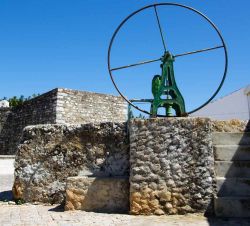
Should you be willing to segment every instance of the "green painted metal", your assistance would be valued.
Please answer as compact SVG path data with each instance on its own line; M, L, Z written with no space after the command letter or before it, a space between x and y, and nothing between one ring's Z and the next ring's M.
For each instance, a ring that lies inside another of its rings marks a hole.
M151 108L150 112L152 117L156 117L157 115L158 109L162 107L165 108L166 114L166 116L178 116L176 117L186 116L187 114L185 110L185 103L183 98L177 86L174 75L174 65L173 67L174 58L170 53L168 50L164 55L161 60L162 62L161 66L162 72L161 76L159 75L155 75L152 81L152 93L154 97L154 98L151 103ZM172 108L175 112L175 115L172 114Z

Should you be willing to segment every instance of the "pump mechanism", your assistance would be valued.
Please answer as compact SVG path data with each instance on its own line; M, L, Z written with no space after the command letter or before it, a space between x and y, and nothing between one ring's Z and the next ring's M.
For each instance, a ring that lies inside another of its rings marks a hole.
M129 106L132 106L138 110L145 113L150 115L152 117L174 117L182 117L195 112L207 105L217 94L221 88L223 84L226 77L227 72L228 62L227 51L225 43L219 30L209 18L197 10L193 8L184 5L173 3L158 3L160 4L155 4L144 7L134 12L124 19L115 31L111 39L108 51L108 68L111 79L115 87L119 93L129 104ZM183 97L178 87L175 79L174 68L174 63L176 58L192 54L215 50L220 48L224 49L225 62L224 71L220 84L212 95L207 101L197 108L191 111L186 112L185 102ZM138 63L112 68L110 60L111 51L113 42L117 34L123 25L136 14L137 14L149 8L153 8L159 30L161 40L163 48L163 56L159 58L151 60L143 61ZM184 8L195 13L199 15L214 28L219 37L221 41L220 45L212 47L184 53L174 55L168 50L162 30L161 24L157 9L158 7L162 7L164 6L172 6ZM161 75L152 76L152 94L153 98L145 99L127 99L121 92L115 82L112 72L118 70L150 63L160 61L161 61L160 67L161 69ZM136 102L146 102L150 103L150 112L143 109L134 104ZM166 114L160 115L158 113L159 108L164 108Z

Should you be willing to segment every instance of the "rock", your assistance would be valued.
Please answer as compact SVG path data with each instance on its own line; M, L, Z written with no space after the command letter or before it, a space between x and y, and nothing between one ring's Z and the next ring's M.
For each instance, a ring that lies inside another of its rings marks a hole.
M180 207L181 213L184 213L182 214L187 213L191 213L195 211L189 206L187 204L186 206Z
M212 121L207 118L156 118L154 119L142 120L138 119L130 121L129 127L130 138L130 168L132 173L130 175L131 188L130 198L132 201L130 204L132 214L154 214L158 211L168 214L183 214L191 212L206 212L211 202L215 186L214 163L212 145L211 127ZM146 173L142 170L137 170L141 166L149 166ZM138 193L142 196L137 199L133 197L133 193ZM137 169L135 174L134 169Z
M162 209L158 209L153 213L156 215L164 215L165 213Z
M15 205L17 204L13 201L9 201L8 204L11 205Z
M79 210L100 212L111 213L127 213L129 206L129 185L128 178L104 177L98 178L90 177L92 178L84 177L70 177L67 179L66 192L66 199L65 210Z
M107 123L72 125L48 125L29 126L24 129L22 139L18 149L15 161L15 179L13 187L13 192L15 199L23 199L27 202L62 203L65 198L65 194L66 178L79 175L103 176L128 176L129 172L129 148L125 123Z
M248 121L249 120L242 121L244 120L231 119L233 120L213 120L212 123L212 131L215 132L250 132L250 127Z
M171 201L171 197L172 195L170 194L172 193L166 190L162 191L161 190L158 194L159 197L161 201Z
M24 195L23 197L23 189L24 191L23 185L19 182L17 178L16 179L14 182L14 184L12 190L13 195L15 199L23 199Z
M149 200L148 205L149 205L151 209L155 209L159 208L159 201L156 199L152 199L154 200Z
M171 216L172 215L177 214L178 210L175 208L171 208L173 209L169 209L168 212Z
M166 203L165 206L167 210L169 210L173 208L173 205L170 203Z

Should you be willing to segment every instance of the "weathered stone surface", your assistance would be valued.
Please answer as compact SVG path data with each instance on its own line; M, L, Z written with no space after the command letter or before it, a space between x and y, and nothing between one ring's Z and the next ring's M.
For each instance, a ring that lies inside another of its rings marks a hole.
M148 215L153 214L159 215L164 214L183 214L193 212L200 212L211 211L211 204L215 186L214 163L211 134L211 121L206 118L167 118L161 119L156 119L142 120L136 119L131 121L129 126L130 138L130 210L132 214L144 214Z
M19 146L15 161L15 180L13 188L13 193L16 198L21 198L28 202L62 203L64 199L65 193L66 178L79 175L108 176L128 176L129 166L128 142L125 123L103 123L99 124L67 125L47 125L29 126L24 129L21 143Z
M127 104L122 97L104 94L89 92L79 91L67 89L58 89L57 102L57 109L56 123L89 123L112 122L123 122L127 120Z
M23 128L30 125L46 124L65 123L77 124L86 123L117 122L124 122L127 118L127 105L121 97L110 95L79 91L74 90L57 88L25 102L23 105L12 108L0 108L0 154L15 154L19 143Z
M80 210L97 212L114 213L127 213L129 209L129 184L128 177L123 178L119 177L101 177L97 178L93 177L70 177L67 179L66 192L66 199L65 210Z
M250 132L250 122L248 121L234 119L232 120L213 120L211 126L212 124L212 131L215 132Z

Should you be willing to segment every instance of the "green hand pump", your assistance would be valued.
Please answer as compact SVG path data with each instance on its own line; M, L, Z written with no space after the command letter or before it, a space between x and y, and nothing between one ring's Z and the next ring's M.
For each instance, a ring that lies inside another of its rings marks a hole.
M177 117L178 116L185 116L186 113L184 100L177 86L174 75L174 68L173 64L174 60L173 56L167 51L162 58L162 62L161 66L162 72L161 76L159 75L155 75L152 81L152 93L154 98L151 104L151 108L150 112L153 118L157 116L158 109L161 107L165 108L166 113L166 116L172 116L172 108L175 112Z

